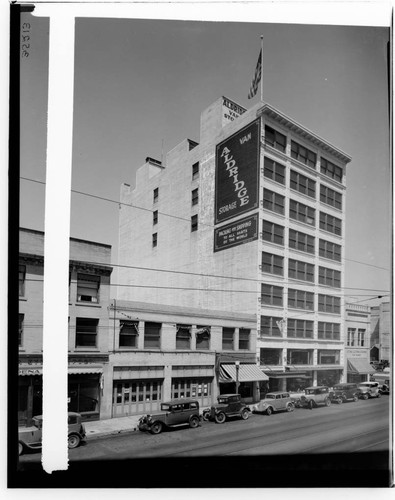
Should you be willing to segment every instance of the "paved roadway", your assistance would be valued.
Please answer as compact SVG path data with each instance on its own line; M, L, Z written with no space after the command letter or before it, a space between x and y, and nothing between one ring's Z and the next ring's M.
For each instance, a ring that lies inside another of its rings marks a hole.
M246 421L235 418L220 424L205 421L198 429L191 429L187 426L165 431L158 435L138 432L130 434L105 437L88 441L78 448L69 451L69 461L103 460L172 457L173 458L186 457L239 456L348 453L353 452L380 452L389 450L390 428L389 411L390 399L387 395L379 399L361 400L340 405L333 404L329 407L320 407L312 410L304 409L297 409L293 412L276 413L270 416L254 414ZM20 464L28 469L31 462L40 462L42 453L34 452L20 457Z

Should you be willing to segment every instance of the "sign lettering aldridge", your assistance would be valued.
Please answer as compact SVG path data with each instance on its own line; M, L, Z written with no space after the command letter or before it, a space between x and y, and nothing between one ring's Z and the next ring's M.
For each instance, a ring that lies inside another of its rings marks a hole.
M260 120L256 120L216 146L216 172L215 195L215 224L219 223L249 211L258 207L259 197L259 174Z

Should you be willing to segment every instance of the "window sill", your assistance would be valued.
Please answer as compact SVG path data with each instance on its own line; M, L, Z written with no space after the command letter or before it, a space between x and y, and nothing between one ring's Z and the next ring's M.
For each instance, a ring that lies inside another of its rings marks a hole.
M324 206L334 210L340 214L343 214L343 210L342 208L338 208L332 205L321 200L319 200L321 204L326 205Z
M102 306L101 305L97 303L85 302L76 302L73 304L77 307L87 307L98 308L102 308Z
M323 233L327 234L340 240L344 239L343 238L343 236L332 232L327 230L320 227L318 227L319 231Z
M76 346L74 350L74 352L82 352L80 351L89 352L98 352L101 350L97 347L90 347Z
M264 208L261 204L260 209L265 213L267 213L276 216L280 217L280 218L285 220L286 218L285 213L282 213L276 212L265 207Z
M26 302L27 301L27 297L23 296L19 296L19 301L25 301Z
M290 187L291 194L292 193L293 193L303 198L303 200L311 202L315 204L317 201L316 195L315 197L312 197L296 189Z
M316 224L309 224L303 221L301 221L297 219L295 219L290 216L289 218L290 226L291 230L292 229L294 228L291 226L292 223L300 224L303 228L309 228L313 230L317 229L316 228Z
M295 158L294 159L291 155L288 157L294 165L298 167L303 168L303 170L310 173L314 173L317 177L319 174L319 173L317 169L317 162L316 165L314 167L310 166Z

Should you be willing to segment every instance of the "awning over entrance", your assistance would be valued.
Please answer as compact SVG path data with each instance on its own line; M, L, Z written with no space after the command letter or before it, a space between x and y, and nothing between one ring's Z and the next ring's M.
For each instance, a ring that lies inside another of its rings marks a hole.
M295 372L289 371L291 372L270 372L269 375L270 378L290 378L307 379L311 377L307 376L305 372Z
M77 374L99 374L103 372L103 369L100 367L69 367L68 370L68 374L72 374L70 375Z
M351 359L347 359L347 369L348 373L361 374L371 374L375 373L375 369L371 366L368 360L363 358L355 358Z
M264 381L269 380L269 377L261 371L259 367L253 364L240 364L239 369L239 382ZM233 364L222 364L220 367L220 382L236 382L236 366Z

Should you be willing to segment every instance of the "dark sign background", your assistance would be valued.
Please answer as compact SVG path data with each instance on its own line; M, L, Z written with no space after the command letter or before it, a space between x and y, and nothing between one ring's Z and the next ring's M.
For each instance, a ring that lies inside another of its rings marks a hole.
M215 207L215 224L237 216L258 207L259 199L259 168L260 136L260 121L259 118L216 146Z
M240 245L258 239L258 215L256 212L255 214L214 229L214 252Z

